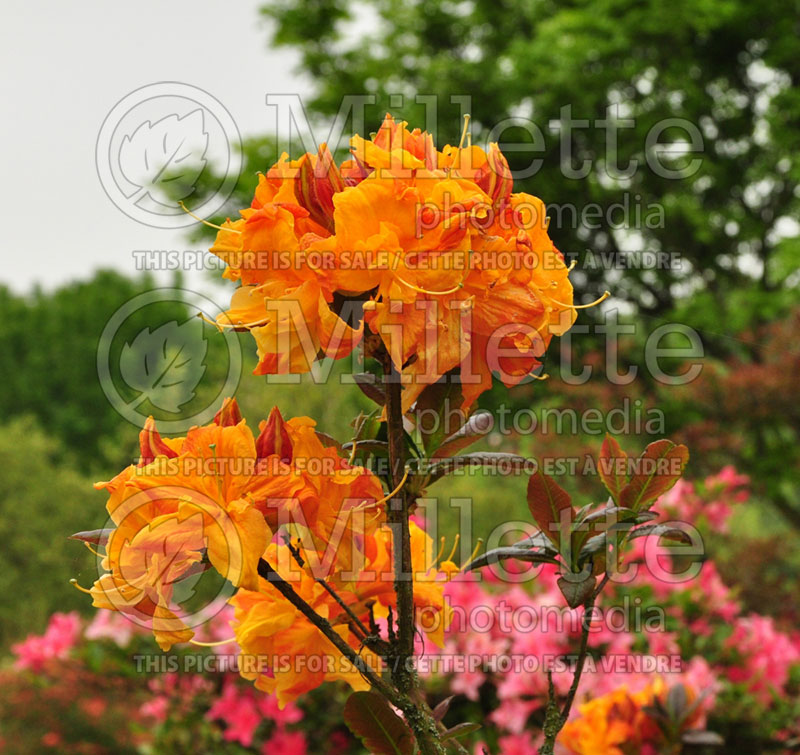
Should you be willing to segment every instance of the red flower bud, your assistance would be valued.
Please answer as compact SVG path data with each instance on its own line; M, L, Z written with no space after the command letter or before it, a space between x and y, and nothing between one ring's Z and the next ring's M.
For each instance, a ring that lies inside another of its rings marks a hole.
M224 427L238 425L242 420L242 416L237 402L235 398L225 398L221 408L214 416L214 422L218 425Z
M262 421L259 426L260 434L256 441L256 452L259 459L265 458L274 454L278 456L282 462L291 463L293 452L292 443L283 418L278 408L274 406L267 421Z
M138 466L144 466L154 461L157 456L165 456L168 458L174 458L179 455L165 443L156 429L155 421L151 415L147 420L139 435L140 447L140 458Z

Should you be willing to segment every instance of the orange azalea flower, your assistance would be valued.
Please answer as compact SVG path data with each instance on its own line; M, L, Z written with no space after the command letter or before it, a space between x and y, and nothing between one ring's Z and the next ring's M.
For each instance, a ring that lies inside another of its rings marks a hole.
M373 503L383 497L379 479L361 467L352 467L317 440L312 420L300 417L285 423L276 408L256 439L241 415L235 401L227 400L210 425L190 429L185 438L161 439L151 418L140 435L141 459L110 481L95 485L110 492L107 508L115 526L108 539L102 565L107 571L90 590L97 607L119 610L151 622L157 641L165 650L175 642L188 641L193 635L172 603L174 583L211 565L236 587L257 589L257 566L271 538L281 529L307 533L314 547L334 540L338 548L325 550L325 564L349 565L355 540L379 526L384 510ZM362 516L353 516L349 509L358 509Z
M645 710L658 699L663 700L667 692L667 686L662 678L658 677L639 692L631 693L624 685L609 693L581 705L579 709L580 715L565 724L557 741L575 755L623 755L628 752L638 751L647 744L654 750L664 742L664 733L657 723ZM690 728L702 713L698 711L682 724L683 728ZM686 686L687 698L690 703L696 696L693 690Z
M257 591L241 590L230 600L235 609L234 632L243 654L264 660L279 657L282 662L279 666L240 664L241 674L264 691L276 693L280 704L284 705L326 681L344 680L355 690L369 688L362 676L341 654L339 650L266 580L260 579ZM392 536L387 527L363 536L363 548L348 568L338 564L326 581L355 616L367 625L371 605L373 617L386 618L390 607L396 611L392 557ZM304 600L331 623L335 631L375 670L380 671L380 660L366 648L350 626L348 616L336 599L313 577L309 564L311 553L300 544L298 552L303 562L301 566L287 545L271 544L265 557ZM414 567L414 599L420 628L441 647L450 616L443 595L443 583L447 578L446 574L433 571L431 540L418 526L411 523L412 560Z
M388 116L373 139L351 138L352 157L337 168L326 146L293 162L285 156L259 181L252 207L222 227L212 250L228 263L225 277L242 281L228 313L217 320L219 325L251 330L257 342L259 362L256 373L308 372L317 356L346 357L362 338L365 323L384 340L396 368L403 371L405 409L411 406L423 388L458 368L466 408L490 385L495 373L509 386L522 381L538 367L553 335L562 335L576 319L567 267L548 235L544 204L532 195L514 193L510 167L495 143L486 151L470 144L436 150L431 136ZM363 322L359 310L341 314L334 306L336 296L365 301Z

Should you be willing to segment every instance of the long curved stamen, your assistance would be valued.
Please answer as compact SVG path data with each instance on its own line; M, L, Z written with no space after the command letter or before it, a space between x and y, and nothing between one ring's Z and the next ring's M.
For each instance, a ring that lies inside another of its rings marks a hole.
M92 547L90 543L86 541L83 541L83 543L88 550L96 556L101 559L105 557L100 553Z
M446 560L447 561L452 561L458 547L460 540L460 534L456 534L453 547L450 552Z
M89 589L85 588L78 584L77 579L73 578L69 580L71 585L83 593L91 595L91 591Z
M544 381L548 379L550 377L548 373L544 373L540 375L531 375L532 378L536 380Z
M568 268L567 269L568 274L570 272L576 267L577 263L577 259L573 259Z
M550 297L550 301L562 307L575 310L582 309L587 309L598 305L612 295L609 291L605 291L602 296L595 301L588 304L580 305L568 305L560 302Z
M401 283L415 291L426 294L435 296L452 294L463 288L463 282L459 283L451 289L439 291L435 291L422 288L410 283L395 273L394 277Z
M440 546L438 551L429 568L426 572L426 574L430 572L436 565L440 559L443 554L446 542L446 537L442 536L440 539Z
M235 323L231 322L221 324L218 322L207 317L201 311L196 316L205 322L217 328L221 332L226 328L250 328L264 325L270 321L269 317L262 318L261 320L253 321L248 323L240 322Z
M242 232L236 229L223 227L212 223L201 218L187 208L183 202L179 200L178 204L184 212L206 226L213 228L219 231L229 231L234 233L241 234Z
M351 453L348 460L348 464L352 466L354 462L357 449L358 440L354 438L353 441L353 445Z
M216 647L230 644L236 642L236 638L234 637L223 640L211 642L207 642L199 641L192 639L189 640L189 643L197 646L204 647Z
M403 487L409 475L410 471L409 469L406 469L402 478L394 490L393 490L383 498L374 502L377 504L383 503L389 500L395 496Z
M460 151L463 147L463 145L466 138L470 120L470 115L465 113L464 118L464 124L458 148Z
M464 565L471 563L476 557L482 546L483 542L482 538L478 538L476 546L468 560ZM463 565L461 570L463 572Z
M352 510L354 511L359 510L363 510L377 506L389 500L397 494L401 490L409 475L410 470L406 469L402 479L395 489L382 498L374 501L373 502L365 501L357 507Z

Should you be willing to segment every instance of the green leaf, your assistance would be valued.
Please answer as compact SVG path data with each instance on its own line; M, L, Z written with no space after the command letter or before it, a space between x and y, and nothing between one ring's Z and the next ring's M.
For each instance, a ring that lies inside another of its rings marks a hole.
M682 475L689 457L688 449L683 445L677 445L669 440L663 439L649 444L637 461L637 472L621 492L619 503L623 506L638 511L654 501L673 486Z
M386 700L375 692L363 691L353 693L348 699L344 707L343 718L350 731L360 739L367 750L375 755L413 755L416 745L414 737L408 726L394 711Z
M377 384L376 376L371 373L358 373L353 375L354 380L364 395L372 400L379 405L384 406L386 402L386 394L383 388Z
M417 426L422 438L424 448L428 455L433 455L446 438L458 431L466 422L466 416L462 409L463 397L460 383L455 380L453 375L448 373L435 383L425 387L418 397L414 410L417 417Z
M330 435L318 430L314 430L317 437L323 445L325 447L330 447L334 448L338 451L342 451L342 445L337 439Z
M442 721L442 720L448 711L451 703L455 696L451 695L446 698L437 704L433 710L433 716L436 721Z
M445 732L440 737L441 741L463 737L480 729L481 725L477 723L463 722L452 727Z

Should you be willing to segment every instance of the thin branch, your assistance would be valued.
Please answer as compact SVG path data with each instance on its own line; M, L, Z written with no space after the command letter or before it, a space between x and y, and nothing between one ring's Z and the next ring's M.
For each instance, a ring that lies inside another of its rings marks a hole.
M358 654L333 628L329 621L317 613L267 561L260 559L258 565L258 574L273 586L313 624L342 654L364 677L374 689L382 694L386 699L405 712L414 707L405 695L401 694L374 672L369 666Z
M414 655L414 614L412 565L407 498L402 490L388 502L387 519L393 534L393 556L395 576L394 584L396 593L398 630L396 645L398 668L405 668L407 660ZM403 419L400 376L395 369L390 356L386 352L383 362L386 387L386 412L391 482L393 489L400 485L404 466L404 450Z
M348 616L350 625L354 632L362 641L367 638L370 632L359 618L329 584L323 579L312 574L314 580L324 588ZM290 552L299 566L304 567L305 562L300 553L299 549L292 545L291 542L286 542Z
M539 755L552 755L556 739L568 718L577 692L587 656L589 635L591 628L594 604L598 596L609 581L609 575L606 574L591 594L584 604L584 614L582 622L582 633L575 670L571 684L563 706L559 712L556 702L556 696L552 681L552 675L548 673L548 704L544 727L545 733L545 741L539 751Z

